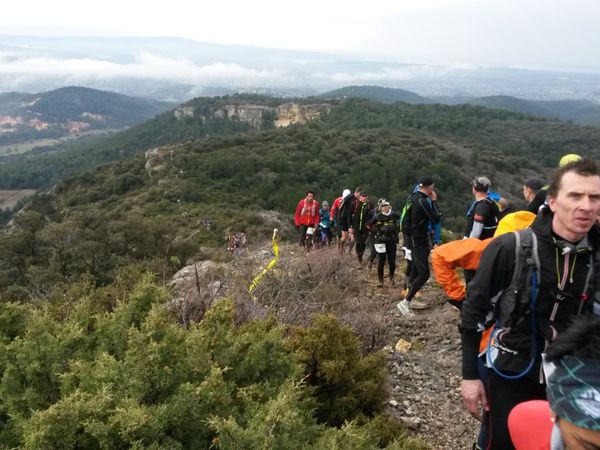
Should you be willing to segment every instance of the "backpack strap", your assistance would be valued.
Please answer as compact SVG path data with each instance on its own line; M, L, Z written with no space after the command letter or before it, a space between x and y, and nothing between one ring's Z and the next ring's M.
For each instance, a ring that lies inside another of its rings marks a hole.
M531 302L532 288L532 277L535 277L536 285L539 285L540 277L540 262L538 252L538 243L537 238L531 229L526 229L513 232L515 239L515 255L513 275L509 286L505 289L500 297L503 300L498 302L499 309L496 315L498 324L502 327L506 326L510 319L520 316L520 312L525 308L528 308Z

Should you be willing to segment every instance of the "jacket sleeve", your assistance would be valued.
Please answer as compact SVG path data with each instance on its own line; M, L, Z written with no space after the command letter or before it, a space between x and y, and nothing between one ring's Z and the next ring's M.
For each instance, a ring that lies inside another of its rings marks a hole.
M297 227L301 225L301 212L304 205L304 200L301 200L298 204L295 212L294 221L296 227Z
M483 252L475 276L468 286L467 293L461 312L461 323L460 327L462 346L462 370L464 379L475 379L479 378L477 367L477 359L483 326L489 313L493 311L492 299L509 286L514 271L515 239L513 234L509 233L493 240Z
M420 205L425 213L428 217L431 222L435 224L439 222L441 218L441 214L438 209L437 202L429 201L425 198L420 197L418 200Z
M338 207L339 209L339 203L337 198L333 203L333 204L330 210L330 219L333 223Z
M354 198L349 198L347 204L345 208L346 223L347 223L349 227L353 227L354 213L356 199L353 197Z

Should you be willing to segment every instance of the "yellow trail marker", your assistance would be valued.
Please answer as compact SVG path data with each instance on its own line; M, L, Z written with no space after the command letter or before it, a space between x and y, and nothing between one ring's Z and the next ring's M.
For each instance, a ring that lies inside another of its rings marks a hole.
M255 289L258 285L265 274L275 266L278 261L279 257L279 250L277 242L277 237L278 231L276 228L273 230L272 243L273 247L274 257L262 271L252 281L247 291L251 294ZM257 300L253 297L252 297L255 302Z

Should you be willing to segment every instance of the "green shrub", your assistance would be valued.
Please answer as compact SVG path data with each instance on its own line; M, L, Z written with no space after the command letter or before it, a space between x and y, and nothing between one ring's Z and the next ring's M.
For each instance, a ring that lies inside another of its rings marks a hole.
M317 417L320 422L335 426L339 426L362 415L370 417L382 411L384 402L387 396L386 385L386 371L383 352L369 354L364 357L361 353L361 343L348 326L341 325L335 317L318 315L313 318L313 326L305 328L295 328L289 342L289 348L300 355L301 361L305 365L307 382L315 388L315 395L318 401Z

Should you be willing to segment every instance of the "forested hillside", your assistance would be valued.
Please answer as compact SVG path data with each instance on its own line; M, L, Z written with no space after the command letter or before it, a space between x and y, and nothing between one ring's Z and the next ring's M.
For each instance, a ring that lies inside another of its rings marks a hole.
M95 130L120 129L145 121L170 108L171 104L150 99L131 97L115 93L81 87L66 87L51 91L33 94L15 93L0 94L0 146L22 143L29 140L74 136Z
M330 202L345 189L361 184L373 199L388 197L398 209L420 175L429 174L435 178L445 228L460 231L471 199L470 180L476 175L487 175L501 193L518 204L523 178L538 173L546 174L562 154L573 152L598 157L600 130L537 119L506 111L467 106L384 104L354 99L310 110L319 112L306 123L276 128L282 99L232 98L197 100L110 139L42 159L47 165L1 165L2 176L21 186L43 186L71 172L46 192L37 194L0 237L0 447L65 448L131 447L142 448L234 448L294 448L300 438L307 448L359 448L422 449L423 444L407 437L403 428L385 414L386 386L383 355L371 351L382 335L373 332L359 341L348 328L330 317L315 317L311 327L291 328L274 320L258 320L283 309L282 294L293 307L310 305L349 318L349 311L318 303L338 294L353 299L343 260L315 260L301 269L273 271L270 289L251 300L245 287L260 265L245 268L223 249L225 234L245 231L251 243L264 242L277 226L283 239L296 239L290 219L297 202L309 189ZM211 276L232 281L222 272L229 266L243 287L230 301L205 302L203 296L216 281L209 277L201 288L196 264L197 297L185 300L193 312L177 313L163 289L176 272L197 261L230 263L214 268ZM299 317L296 322L311 324L310 317Z
M592 101L577 99L553 100L533 100L504 95L494 95L482 97L456 96L430 97L424 97L415 93L401 89L372 86L350 86L323 93L321 98L338 99L357 98L386 103L401 102L416 104L429 104L434 103L452 105L462 105L466 104L478 106L483 106L487 108L502 109L518 113L541 117L552 120L559 120L581 124L600 126L600 105Z
M186 138L199 130L194 121L174 122L174 128L161 128L171 119L164 117L121 136L122 144L113 148L107 143L98 154L115 156L121 150L135 156L87 171L58 183L49 193L39 195L25 213L16 218L16 228L1 241L0 288L16 292L51 291L56 283L91 276L99 285L113 282L120 267L134 265L167 274L177 271L205 245L218 246L227 230L244 231L253 239L269 236L270 226L265 223L263 211L274 210L290 218L297 202L311 188L320 200L332 201L345 188L363 185L374 201L383 196L399 208L421 174L434 175L445 229L461 232L471 198L470 181L477 174L491 177L494 189L519 206L522 181L533 174L546 174L563 153L576 152L597 157L600 146L600 130L532 119L510 112L467 106L412 105L400 104L386 105L351 99L321 118L303 125L243 133L248 124L233 120L215 120L211 129L235 134L222 137L200 137L157 149L146 157L140 151L146 146ZM199 230L198 219L211 218L215 225L209 230ZM156 141L146 134L142 145L141 130L153 131ZM135 135L141 137L137 145L130 144Z

